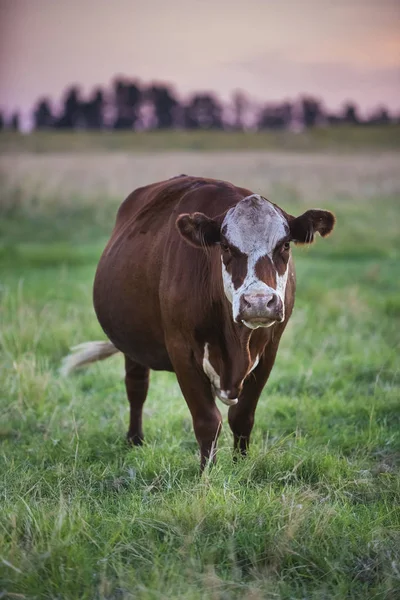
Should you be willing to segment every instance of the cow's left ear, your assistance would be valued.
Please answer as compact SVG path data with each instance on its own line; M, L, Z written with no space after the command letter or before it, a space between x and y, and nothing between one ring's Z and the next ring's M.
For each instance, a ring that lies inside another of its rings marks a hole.
M176 223L177 228L181 236L189 243L197 247L201 247L214 245L220 242L220 224L216 221L208 217L202 213L196 212L192 214L182 214L177 218Z
M305 244L313 243L315 234L317 233L324 237L330 234L335 224L335 215L329 211L316 209L312 209L297 217L292 217L289 221L290 232L294 243Z

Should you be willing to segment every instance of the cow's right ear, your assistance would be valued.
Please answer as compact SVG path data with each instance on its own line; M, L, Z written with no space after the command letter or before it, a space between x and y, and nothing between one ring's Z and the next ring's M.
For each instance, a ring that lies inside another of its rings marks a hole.
M192 245L199 247L209 246L217 244L220 242L220 224L216 221L208 217L202 213L196 212L192 214L182 214L177 218L176 223L177 228L181 236Z

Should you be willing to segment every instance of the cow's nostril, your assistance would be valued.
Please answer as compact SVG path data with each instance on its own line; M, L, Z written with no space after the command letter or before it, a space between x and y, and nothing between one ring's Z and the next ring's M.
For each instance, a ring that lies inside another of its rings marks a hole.
M277 296L275 295L273 295L269 300L267 303L267 307L271 309L275 307L277 303Z
M246 298L248 297L244 296L242 298L243 307L246 308L250 308L252 305L251 301Z

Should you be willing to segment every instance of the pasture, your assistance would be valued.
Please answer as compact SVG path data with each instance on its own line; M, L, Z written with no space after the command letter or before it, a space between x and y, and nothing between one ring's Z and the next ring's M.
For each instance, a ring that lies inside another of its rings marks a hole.
M2 144L0 208L0 487L0 597L12 598L229 600L370 598L395 600L400 594L400 382L398 355L400 338L399 237L400 180L398 154L360 149L351 152L258 150L229 152L172 151L155 153L87 150L35 153L35 138L28 138L27 147ZM133 188L179 173L199 174L229 180L263 194L294 215L314 207L333 209L338 219L333 235L308 249L294 248L298 284L295 311L282 340L275 367L259 403L249 457L234 464L231 451L232 438L226 422L220 438L217 465L199 478L197 448L188 411L173 374L152 373L144 420L145 446L131 449L124 444L129 412L123 384L123 359L119 355L62 380L57 371L70 346L104 337L92 309L91 294L95 266L112 227L117 206Z

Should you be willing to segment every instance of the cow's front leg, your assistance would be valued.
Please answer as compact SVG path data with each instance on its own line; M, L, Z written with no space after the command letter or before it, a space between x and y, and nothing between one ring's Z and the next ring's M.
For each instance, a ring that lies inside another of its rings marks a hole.
M277 347L274 350L270 349L265 351L254 371L250 373L244 383L243 388L236 405L230 406L228 414L228 421L234 437L234 456L238 452L243 455L246 454L250 441L250 436L253 428L255 413L258 401L262 391L267 381L273 366L276 357Z
M202 472L209 461L215 463L216 457L217 441L221 430L222 422L222 417L216 405L210 381L195 361L189 348L187 348L183 351L175 352L171 357L177 379L192 416L194 431L199 445L201 457L200 468Z
M192 415L194 431L200 448L200 470L203 471L208 462L215 463L216 459L217 442L222 426L222 419L219 411L214 402L214 403L201 409L192 411L191 407L189 406Z

